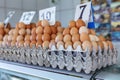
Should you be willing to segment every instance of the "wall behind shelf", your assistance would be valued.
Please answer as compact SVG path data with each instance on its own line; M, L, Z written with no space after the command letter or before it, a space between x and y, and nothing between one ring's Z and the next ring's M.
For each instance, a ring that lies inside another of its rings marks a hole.
M37 11L37 13L34 18L33 21L33 22L37 22L38 20L38 13L40 9L43 9L49 7L49 3L48 0L0 0L0 22L3 22L4 21L6 17L8 12L13 10L17 12L16 13L10 21L11 24L14 28L15 26L15 24L19 21L20 17L24 11Z

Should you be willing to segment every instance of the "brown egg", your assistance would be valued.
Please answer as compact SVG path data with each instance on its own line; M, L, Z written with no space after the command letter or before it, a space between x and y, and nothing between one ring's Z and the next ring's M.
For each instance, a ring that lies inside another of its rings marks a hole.
M8 34L9 30L10 29L6 28L4 30L5 34Z
M19 31L17 29L13 29L13 32L12 30L11 34L16 35L18 35Z
M49 26L45 26L47 27L44 27L44 33L51 34L51 28Z
M61 47L59 46L62 45L63 45L64 48L64 42L62 41L58 41L57 44L57 48Z
M24 28L25 30L25 24L23 22L19 22L18 25L18 26L20 29Z
M109 44L105 41L102 41L105 49L108 50L109 46L108 48Z
M10 35L14 35L13 34L14 29L11 29L8 34Z
M64 35L60 34L56 36L55 41L55 42L62 41L63 40L63 36Z
M83 50L87 50L86 49L90 50L91 53L92 49L92 45L90 41L83 41L82 46Z
M54 44L55 46L55 40L51 40L49 44L49 48L51 49Z
M72 43L73 42L69 41L65 43L65 49L69 48L68 47L68 46L72 46Z
M39 26L36 28L36 34L42 34L43 32L43 27Z
M80 41L75 41L73 45L73 48L76 49L77 47L82 45Z
M69 28L65 28L63 31L63 35L70 34L70 29Z
M10 35L8 37L8 41L12 41L12 37L14 36Z
M49 48L49 41L44 41L42 45L43 49Z
M30 40L28 40L24 42L24 45L25 47L30 46Z
M70 33L71 35L76 34L78 34L78 29L76 27L72 27L70 31Z
M30 45L31 49L33 46L36 46L36 41L31 41Z
M57 32L58 32L62 33L64 29L64 28L60 26L58 27L57 28Z
M26 30L23 28L19 30L19 34L21 35L25 35L26 34Z
M86 33L82 33L81 32L80 39L81 42L86 41L90 41L89 35Z
M56 27L61 26L61 22L57 21L56 20L55 25Z
M37 41L36 45L37 49L40 45L41 47L43 42L41 41Z
M64 35L60 32L58 32L57 35Z
M44 27L49 26L49 22L46 20L42 20L41 23L42 26Z
M90 28L90 32L92 35L96 35L96 34L95 30L91 29Z
M19 47L23 47L24 45L24 41L20 41L19 43Z
M0 34L3 35L5 34L4 29L1 29L0 27Z
M97 43L100 48L103 49L104 49L104 45L103 45L102 41L98 41Z
M45 34L42 35L42 40L45 41L50 41L51 37L50 39L50 35L45 33Z
M21 35L20 34L17 38L17 42L23 41L24 39L25 38Z
M36 28L32 28L31 34L36 34Z
M36 39L38 41L42 41L42 34L37 34Z
M80 40L80 35L78 34L73 34L72 37L72 42L75 42Z
M36 28L36 24L34 23L30 23L31 28Z
M0 41L4 40L3 39L3 35L0 34Z
M39 26L41 26L41 20L37 22L36 24L37 28Z
M84 26L81 26L79 29L79 34L83 33L83 32L88 34L88 28Z
M3 41L7 42L8 40L8 35L6 35L3 37Z
M26 27L26 29L31 29L31 25L29 24L27 24Z
M76 26L76 22L73 20L72 19L69 23L69 27L71 28Z
M14 36L13 34L12 41L16 41L17 40L17 36L15 34Z
M25 35L24 41L30 41L30 35Z
M52 34L56 34L57 32L57 28L53 26L50 27L51 29Z
M36 34L32 34L30 37L31 42L32 41L35 41L36 39Z
M68 34L64 36L63 40L65 43L72 40L72 38L70 34Z
M52 34L51 37L51 39L55 40L56 36L56 34Z
M90 41L97 41L96 38L96 36L91 34L89 35Z
M85 22L83 20L79 19L76 21L76 27L79 28L82 26L86 26Z
M98 36L100 41L106 41L106 39L101 35Z
M96 49L94 50L98 51L98 46L97 42L93 41L90 43L92 43L93 49Z
M31 34L31 30L30 29L26 29L26 34L30 35Z
M16 45L16 41L12 41L11 44L12 47Z
M3 29L4 27L4 23L0 22L0 29Z
M107 41L108 44L110 49L113 49L113 43L111 41Z

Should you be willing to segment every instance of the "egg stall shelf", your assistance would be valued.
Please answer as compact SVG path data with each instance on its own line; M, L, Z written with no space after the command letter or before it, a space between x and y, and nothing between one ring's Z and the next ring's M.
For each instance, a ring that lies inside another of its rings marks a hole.
M104 58L103 55L102 56L102 60L103 58L105 62L101 62L101 58L99 58L96 54L95 56L99 60L93 59L92 60L92 56L89 52L71 53L71 51L58 50L57 52L55 51L50 51L46 49L46 50L39 48L31 47L33 48L27 47L22 47L18 48L16 47L12 47L6 46L8 47L1 47L0 50L0 58L2 62L6 62L12 64L28 67L43 70L53 72L65 74L70 75L77 76L85 78L90 79L90 78L95 71L95 70L100 69L103 67L109 66L108 65L108 58L106 56L109 56L106 54ZM111 55L112 60L109 60L111 61L110 64L111 65L116 63L116 58L117 54L115 50L113 53L115 54ZM83 58L83 60L80 59ZM83 55L82 57L80 56ZM7 61L2 61L5 60ZM93 54L92 52L91 54ZM94 62L94 66L93 64ZM116 57L113 57L114 56ZM79 63L76 63L77 62ZM97 64L98 63L100 64Z

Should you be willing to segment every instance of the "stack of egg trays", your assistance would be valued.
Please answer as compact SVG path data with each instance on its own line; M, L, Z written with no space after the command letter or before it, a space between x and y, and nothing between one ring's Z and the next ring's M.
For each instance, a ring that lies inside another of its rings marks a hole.
M49 52L48 50L49 55L49 59L48 59L52 68L56 68L58 65L59 69L64 69L64 68L68 70L69 71L73 70L73 69L77 72L81 72L83 70L86 74L90 74L89 73L96 70L97 69L101 69L102 67L106 67L111 65L116 64L117 60L117 53L115 47L112 51L110 48L107 50L106 49L102 50L101 50L100 46L98 51L97 52L94 48L91 53L87 48L84 52L80 46L75 50L72 50L71 47L68 47L65 51L65 49L61 47L61 48L57 50L54 45L53 50L52 48Z
M27 64L42 66L56 68L58 67L60 69L65 69L69 71L73 70L73 69L77 72L81 72L82 70L87 74L88 74L92 71L95 71L97 69L101 69L103 67L109 66L115 64L116 64L117 60L117 52L115 48L112 50L109 48L110 49L106 50L107 49L101 50L99 46L99 50L97 51L93 49L91 53L87 48L85 51L82 50L80 46L75 50L72 50L71 46L70 48L69 46L66 50L62 47L59 48L61 49L56 49L56 47L54 46L50 49L52 50L44 49L40 48L42 47L36 48L34 45L32 48L28 47L19 47L13 46L15 47L8 46L0 47L0 59L10 61L22 63Z

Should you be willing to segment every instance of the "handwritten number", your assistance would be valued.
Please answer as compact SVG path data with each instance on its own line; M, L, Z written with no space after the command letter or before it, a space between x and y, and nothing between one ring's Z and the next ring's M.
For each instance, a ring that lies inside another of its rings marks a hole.
M46 14L46 18L49 22L51 19L51 12L48 11Z
M80 10L82 7L82 9L79 19L82 19L82 16L85 9L87 5L82 5L84 6L80 6Z

